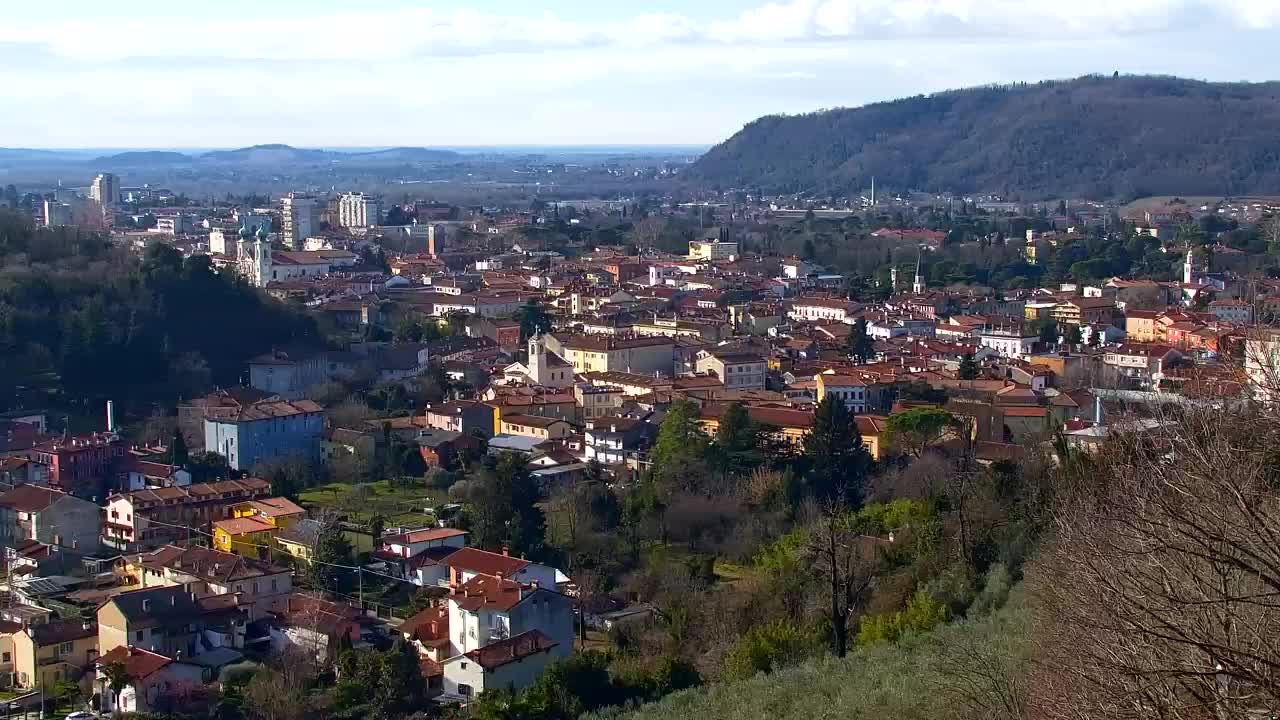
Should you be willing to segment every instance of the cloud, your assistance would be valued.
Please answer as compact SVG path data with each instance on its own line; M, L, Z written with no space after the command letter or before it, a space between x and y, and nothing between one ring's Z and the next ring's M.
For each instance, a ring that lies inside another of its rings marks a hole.
M935 37L1022 38L1046 35L1107 35L1162 32L1185 29L1268 29L1280 26L1280 2L1273 0L914 0L793 0L757 5L732 16L700 22L679 13L641 13L609 22L568 19L555 13L505 14L466 9L438 10L431 8L272 15L269 8L251 23L232 15L197 20L183 16L144 15L78 19L73 14L0 24L0 43L22 43L64 58L100 61L167 58L214 58L225 60L304 61L360 61L580 50L607 47L637 49L679 44L739 45Z

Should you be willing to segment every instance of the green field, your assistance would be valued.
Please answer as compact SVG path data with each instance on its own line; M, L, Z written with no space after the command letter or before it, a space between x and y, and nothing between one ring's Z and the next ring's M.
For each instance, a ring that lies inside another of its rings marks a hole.
M333 511L345 516L351 522L363 524L368 522L376 515L381 514L385 519L386 526L420 526L432 522L433 518L423 512L423 508L437 505L448 501L443 493L425 488L420 482L412 487L392 487L388 481L384 480L360 486L344 483L333 483L312 488L300 494L299 502L314 514L323 511ZM358 487L368 488L366 495Z

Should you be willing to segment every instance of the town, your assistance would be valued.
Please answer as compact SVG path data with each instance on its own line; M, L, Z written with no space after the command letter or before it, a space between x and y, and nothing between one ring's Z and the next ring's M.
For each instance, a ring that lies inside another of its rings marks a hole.
M1015 569L1021 552L991 519L969 519L955 538L949 514L971 497L950 487L913 495L899 487L953 471L1004 479L1105 452L1113 432L1159 435L1170 407L1222 411L1271 397L1280 342L1280 282L1275 261L1278 199L1167 200L1141 208L1111 203L1021 203L990 197L867 194L835 200L725 192L713 200L647 196L620 200L540 200L498 207L317 190L204 204L102 172L84 189L9 191L0 251L58 268L50 247L128 268L161 299L193 287L192 313L231 313L256 340L210 317L205 343L247 348L216 367L168 334L176 361L126 385L100 375L113 363L115 310L100 308L80 344L45 368L19 348L38 339L9 330L0 432L0 541L6 549L0 656L10 711L226 715L228 702L259 718L449 713L492 697L522 698L565 666L586 674L611 661L608 704L653 701L684 687L771 669L743 643L760 642L743 607L779 602L766 565L813 516L841 507L867 517L859 536L903 547L927 520L957 548L951 563L981 592ZM837 650L899 632L900 607L927 609L924 631L965 607L937 587L938 574L927 584L877 586L869 604L823 610ZM803 560L831 583L854 582L835 555ZM881 560L873 576L902 577L900 558ZM800 622L816 609L761 610Z

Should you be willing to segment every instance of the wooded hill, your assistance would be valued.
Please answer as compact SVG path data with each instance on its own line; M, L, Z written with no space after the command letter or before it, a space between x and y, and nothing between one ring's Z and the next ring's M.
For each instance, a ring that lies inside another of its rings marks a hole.
M1062 197L1129 198L1148 195L1280 193L1280 150L1273 141L1280 133L1280 83L1210 83L1167 77L1138 76L1108 77L1089 76L1073 80L973 88L796 116L768 116L757 120L704 155L690 170L690 178L720 186L776 192L848 193L868 188L874 175L879 187L894 190L993 192L1020 198Z

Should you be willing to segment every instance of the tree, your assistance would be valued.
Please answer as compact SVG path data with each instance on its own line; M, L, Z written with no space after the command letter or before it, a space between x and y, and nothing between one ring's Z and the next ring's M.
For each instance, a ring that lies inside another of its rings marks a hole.
M1083 344L1083 336L1081 328L1078 324L1069 324L1065 334L1065 342L1070 346L1077 347Z
M808 468L807 477L809 489L812 496L824 502L843 502L855 507L862 501L864 479L870 464L870 457L864 446L856 425L842 401L829 395L817 405L812 428L804 437L803 444L806 463Z
M950 432L957 430L960 426L959 420L952 414L939 408L927 407L919 407L890 415L886 424L892 442L916 457L921 457L928 448L940 441Z
M552 329L550 319L541 304L533 300L529 300L526 304L521 307L515 318L520 322L520 336L522 344L532 336L549 333Z
M114 711L117 715L120 711L121 694L134 680L122 662L113 662L103 668L107 686L112 692L114 700Z
M792 622L778 620L766 624L753 626L732 645L725 657L724 664L725 679L730 681L747 679L761 672L771 672L801 660L814 652L816 644L812 636Z
M477 546L495 549L505 546L514 554L536 557L541 555L545 548L545 514L538 504L541 498L537 486L524 457L513 453L503 453L496 458L487 458L486 463L470 492L472 508L472 535Z
M180 430L175 429L170 444L170 464L179 467L185 467L190 460L184 437Z
M690 471L693 466L701 464L707 449L707 440L698 427L699 409L692 401L680 400L670 405L659 429L651 454L653 478L666 489L693 487L699 479Z
M229 463L223 455L212 451L202 451L190 455L187 460L186 469L191 473L193 483L199 483L210 482L214 480L228 477L230 470Z
M351 566L353 562L352 548L343 531L336 521L327 518L320 531L308 571L309 577L316 586L325 591L345 594L349 588L351 571L346 567L336 566Z
M397 637L390 648L378 658L377 685L372 704L375 709L375 716L384 717L412 709L418 706L424 698L426 690L426 683L421 673L418 654L415 648L401 637Z
M1047 319L1039 324L1038 333L1040 342L1051 345L1057 343L1059 338L1059 330L1057 322L1051 319Z
M1239 408L1231 413L1203 409L1166 416L1159 433L1115 435L1090 471L1059 476L1053 520L1055 539L1027 571L1037 643L1032 685L1032 716L1051 718L1244 718L1280 705L1280 646L1273 641L1280 631L1280 543L1275 542L1280 523L1280 421L1273 408ZM1169 448L1177 448L1177 461L1169 460Z
M812 559L811 566L823 580L829 595L829 615L833 655L842 658L847 654L849 645L849 623L865 606L876 575L878 564L876 557L878 540L863 534L844 504L837 500L824 504L825 517L810 533L807 546Z
M859 364L864 364L874 356L873 341L868 331L868 324L866 318L860 318L852 327L846 341L846 349L849 355Z
M958 372L959 378L963 380L974 380L978 378L979 374L979 367L972 353L966 353L960 362Z
M760 430L751 420L746 408L741 402L734 402L729 405L721 415L715 446L716 452L726 473L734 475L747 473L761 463L759 448Z

